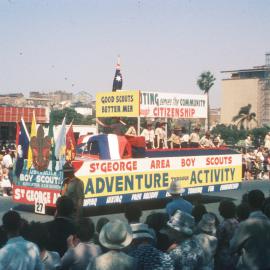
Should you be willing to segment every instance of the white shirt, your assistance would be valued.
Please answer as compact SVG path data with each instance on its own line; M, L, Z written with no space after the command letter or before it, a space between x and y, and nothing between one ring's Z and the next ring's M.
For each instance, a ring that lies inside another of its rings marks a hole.
M191 132L190 138L190 142L197 143L199 143L200 139L200 137L198 133L194 132L192 134Z
M164 140L167 136L166 135L166 131L164 129L160 128L156 128L155 131L155 135L158 136L159 139Z
M203 136L200 140L199 142L202 148L203 147L215 147L210 138L208 138L205 136Z
M6 154L6 156L5 154L2 161L2 165L3 164L5 168L11 168L13 166L13 162L10 154Z
M144 136L145 137L145 141L147 142L151 142L154 143L155 133L154 135L154 130L150 129L152 130L144 129L141 134L141 136Z
M189 135L188 134L184 134L181 138L181 142L189 142Z
M136 129L132 126L131 125L125 134L126 135L136 136L137 134Z

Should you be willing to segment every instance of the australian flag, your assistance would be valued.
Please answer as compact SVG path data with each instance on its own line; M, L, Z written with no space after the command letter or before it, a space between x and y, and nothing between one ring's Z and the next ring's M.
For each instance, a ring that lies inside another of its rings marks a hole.
M19 177L24 165L24 160L27 159L28 150L29 146L29 136L24 120L22 119L20 123L17 127L17 158L15 170L15 174L18 178Z
M112 91L121 90L122 88L122 84L123 80L122 79L122 75L120 69L120 64L118 59L118 62L116 66L116 70L114 78L113 83Z

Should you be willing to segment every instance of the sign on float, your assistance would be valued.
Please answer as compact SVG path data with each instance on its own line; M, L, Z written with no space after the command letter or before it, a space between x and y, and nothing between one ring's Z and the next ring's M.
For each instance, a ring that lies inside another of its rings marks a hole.
M207 118L207 97L204 95L196 95L172 93L146 92L141 91L140 94L140 116L144 117L165 118L174 118L176 119L181 118L190 119Z
M99 117L135 117L139 116L139 91L119 91L115 92L105 92L96 94L96 116Z

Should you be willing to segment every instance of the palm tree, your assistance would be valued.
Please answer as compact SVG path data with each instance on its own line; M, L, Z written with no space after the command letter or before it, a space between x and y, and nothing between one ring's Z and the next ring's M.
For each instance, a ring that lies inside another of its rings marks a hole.
M252 121L253 122L255 122L257 126L258 124L256 117L256 113L252 112L251 111L251 104L249 104L246 106L241 107L237 115L233 117L232 121L235 122L236 122L238 128L239 126L242 130L245 126L247 128L245 129L250 129Z
M214 84L214 82L216 79L213 74L212 75L210 71L206 71L208 72L202 72L197 81L197 84L201 91L202 90L207 96L207 102L208 106L207 109L207 113L206 130L210 129L209 128L210 120L210 111L209 96L209 92L211 88Z

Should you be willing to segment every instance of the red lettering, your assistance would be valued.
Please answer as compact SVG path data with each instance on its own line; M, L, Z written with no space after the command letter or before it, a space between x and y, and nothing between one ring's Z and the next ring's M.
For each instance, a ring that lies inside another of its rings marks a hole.
M95 163L90 163L90 172L95 172L96 168Z
M159 169L170 168L170 161L168 160L152 160L150 165L150 169Z
M230 155L229 157L225 156L226 157L207 157L206 160L206 165L228 165L232 164L232 158Z
M125 169L125 164L126 163L122 162L120 164L120 171L124 171ZM127 166L128 168L128 163L126 164Z
M185 158L187 159L183 158L181 160L181 167L187 167L194 166L195 162L195 158Z
M102 172L106 172L107 168L106 170L106 163L101 163L101 164L100 168Z
M116 171L114 172L123 171L130 171L137 170L137 161L130 161L126 162L122 161L116 162L105 162L93 164L90 164L90 172L94 172L98 170L99 164L101 172L109 172Z
M159 114L158 109L156 106L153 110L153 112L154 116L158 116L158 112Z

